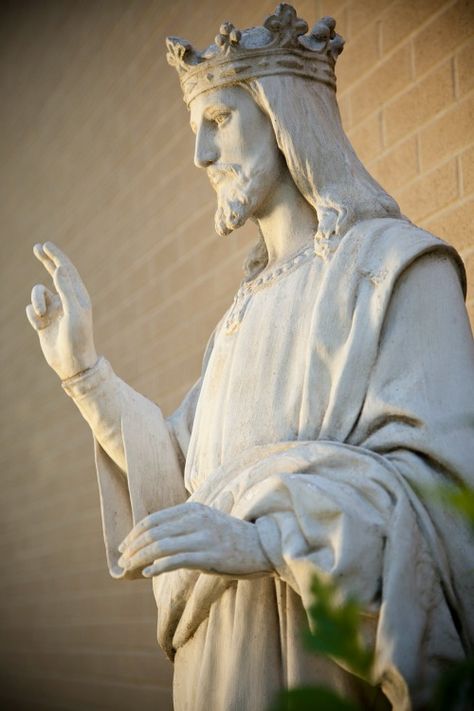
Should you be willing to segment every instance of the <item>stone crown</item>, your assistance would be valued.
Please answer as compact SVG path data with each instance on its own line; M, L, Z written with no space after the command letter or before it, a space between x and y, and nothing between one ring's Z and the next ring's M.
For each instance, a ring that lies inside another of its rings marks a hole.
M343 49L344 39L335 32L336 21L331 17L324 17L317 22L309 33L306 21L298 18L295 9L290 5L283 3L276 8L275 13L267 18L262 26L239 31L229 21L222 24L213 44L202 52L195 50L189 42L177 37L167 37L167 60L178 72L185 100L188 105L200 93L254 78L279 74L293 74L324 83L335 89L336 81L334 70L336 59Z

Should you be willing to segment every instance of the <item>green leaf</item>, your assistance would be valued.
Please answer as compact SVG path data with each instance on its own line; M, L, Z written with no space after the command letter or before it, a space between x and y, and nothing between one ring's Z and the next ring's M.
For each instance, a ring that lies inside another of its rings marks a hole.
M316 653L334 658L356 674L365 678L369 678L373 662L373 653L365 648L362 642L360 633L361 613L359 606L354 600L340 601L340 594L335 583L329 580L324 580L318 576L314 576L311 589L314 596L314 601L309 610L313 631L306 635L307 647Z
M459 487L455 487L452 485L440 485L436 486L420 486L414 487L416 492L422 497L448 505L456 512L465 519L474 531L474 489L465 486Z
M342 698L334 692L323 687L299 687L299 688L280 693L276 702L269 711L362 711L360 707Z
M467 520L470 525L474 528L474 490L466 488L452 490L447 487L443 487L439 493L439 499L444 499L460 514Z
M465 660L452 664L442 675L439 680L435 690L430 708L434 711L444 711L449 708L452 711L472 711L474 695L474 657L470 657Z

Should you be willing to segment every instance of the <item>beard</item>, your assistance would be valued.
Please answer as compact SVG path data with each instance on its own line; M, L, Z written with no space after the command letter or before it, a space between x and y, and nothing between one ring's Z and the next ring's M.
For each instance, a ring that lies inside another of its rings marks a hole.
M226 236L243 225L254 213L261 199L264 186L264 172L255 167L251 175L246 176L240 166L234 164L220 165L208 167L208 174L211 182L217 194L217 208L215 214L215 230L219 236Z

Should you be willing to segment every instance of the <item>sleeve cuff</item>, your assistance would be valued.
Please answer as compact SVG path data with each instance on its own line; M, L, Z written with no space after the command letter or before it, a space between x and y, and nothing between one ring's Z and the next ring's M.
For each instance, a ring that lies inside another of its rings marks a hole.
M255 520L261 545L267 557L277 572L281 569L284 563L281 552L281 537L279 528L274 519L270 516L263 516Z
M88 395L110 379L113 372L109 362L101 355L97 362L93 367L88 369L65 380L61 384L63 389L67 395L76 401Z

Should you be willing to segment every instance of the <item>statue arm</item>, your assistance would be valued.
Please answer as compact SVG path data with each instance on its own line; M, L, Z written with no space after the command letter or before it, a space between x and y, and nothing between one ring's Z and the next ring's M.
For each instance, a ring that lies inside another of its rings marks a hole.
M170 418L165 419L157 405L138 393L117 377L106 360L101 357L95 367L84 373L67 380L62 386L72 398L91 427L95 438L95 453L105 545L109 571L114 578L141 578L141 568L126 571L120 561L119 545L137 523L152 514L182 504L188 497L184 484L183 470L201 384L199 379ZM204 357L203 372L212 350L213 337L212 335Z
M128 471L123 429L124 421L134 420L139 423L139 428L147 430L154 429L159 436L163 446L172 448L179 462L182 476L200 385L200 380L193 386L177 409L170 418L164 419L159 406L133 389L115 374L110 364L104 357L100 357L95 365L83 373L72 377L62 382L63 389L71 398L90 427L97 443L124 474Z
M28 320L37 333L45 360L61 379L64 389L73 400L92 429L96 445L96 461L106 549L110 573L116 577L124 577L124 571L118 564L118 545L138 521L153 512L183 503L187 497L183 479L183 465L190 434L199 385L167 423L158 406L139 394L118 378L104 358L98 358L94 343L91 299L83 281L71 260L53 242L34 246L34 253L54 281L55 293L41 283L33 287L30 304L26 308Z
M420 258L399 278L387 313L381 338L378 357L375 363L356 435L363 438L363 446L382 455L396 465L417 492L420 486L444 479L473 486L470 454L474 457L472 432L474 393L474 345L457 271L450 258L434 253ZM420 475L421 469L427 472L426 481Z
M428 494L434 487L445 484L473 486L474 439L472 433L474 418L474 347L456 269L448 258L434 254L421 257L408 268L397 283L386 315L377 357L357 425L346 443L315 441L314 446L314 485L317 491L328 488L336 512L339 508L351 518L355 531L344 540L337 540L341 551L347 543L350 552L356 539L382 531L393 516L393 509L399 498L408 497L425 534L433 539L440 535L454 565L462 565L462 557L454 551L460 539L446 537L452 512L431 502ZM277 507L281 509L274 520L284 520L286 540L300 541L297 531L302 520L315 525L315 517L297 514L298 506L304 512L309 498L291 493L297 485L289 477L284 486L290 492L288 500ZM379 518L380 528L367 526L371 509ZM372 552L383 545L383 534L377 544L363 546L364 550ZM316 523L325 532L331 529L324 519ZM355 515L357 499L366 510ZM300 547L312 537L305 530ZM323 472L327 461L329 475L327 482ZM268 535L266 541L280 541L279 537ZM347 484L350 493L346 503L344 488ZM308 481L306 473L301 479L303 489ZM338 557L334 551L327 558L333 561ZM277 545L270 557L280 555ZM339 479L344 481L344 487L335 483ZM380 571L372 570L374 580ZM323 545L318 555L325 556Z
M96 440L121 471L126 474L127 468L121 429L122 413L124 403L128 400L131 405L133 401L129 386L116 376L107 360L101 356L95 365L83 373L72 377L62 382L63 389L75 403L83 417L89 425Z

